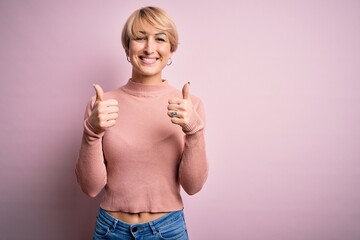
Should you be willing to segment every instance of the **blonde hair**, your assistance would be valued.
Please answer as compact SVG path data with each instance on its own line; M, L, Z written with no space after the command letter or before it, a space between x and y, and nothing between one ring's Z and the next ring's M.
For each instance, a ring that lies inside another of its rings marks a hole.
M171 52L175 52L178 46L178 35L175 24L171 18L163 9L156 7L149 6L147 7L141 8L132 13L127 20L123 28L122 33L121 41L122 41L123 48L127 51L129 50L129 46L130 40L138 37L139 32L142 28L144 23L150 24L156 28L167 33L171 48Z

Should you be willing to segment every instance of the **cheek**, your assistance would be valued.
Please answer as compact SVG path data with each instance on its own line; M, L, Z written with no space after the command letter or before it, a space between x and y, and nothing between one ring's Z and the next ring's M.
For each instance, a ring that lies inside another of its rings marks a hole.
M170 55L172 55L170 46L162 46L161 51L162 54L165 58L165 56L169 58L172 56Z
M142 46L140 44L136 42L130 41L129 46L129 54L136 53L140 50Z

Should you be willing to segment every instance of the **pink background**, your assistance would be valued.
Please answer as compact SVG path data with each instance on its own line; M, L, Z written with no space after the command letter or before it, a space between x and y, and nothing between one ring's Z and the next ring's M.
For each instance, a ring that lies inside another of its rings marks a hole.
M90 239L100 198L90 199L82 193L76 182L74 169L82 133L82 118L86 102L94 93L91 85L96 82L108 90L124 84L130 76L130 67L120 43L120 31L128 15L138 7L150 5L161 6L171 14L177 24L181 43L173 58L173 64L164 71L165 78L179 88L187 81L191 81L191 92L203 99L207 112L207 148L211 166L210 176L202 192L192 197L185 196L187 223L192 240L214 240L233 239L256 240L360 240L360 1L289 1L281 0L265 1L122 1L118 0L96 1L47 1L43 0L23 1L1 0L0 5L0 107L1 113L0 122L0 239Z

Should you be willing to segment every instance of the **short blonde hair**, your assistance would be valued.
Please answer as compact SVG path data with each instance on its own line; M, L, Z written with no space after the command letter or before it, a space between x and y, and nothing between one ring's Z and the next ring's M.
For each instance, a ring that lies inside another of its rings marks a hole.
M160 30L166 32L170 43L171 48L171 52L175 52L178 46L178 35L175 24L171 18L163 9L156 7L149 6L147 7L141 8L132 13L127 20L123 28L122 33L122 37L121 37L123 48L127 51L129 50L129 46L130 40L138 37L139 32L143 26L144 22L148 23Z

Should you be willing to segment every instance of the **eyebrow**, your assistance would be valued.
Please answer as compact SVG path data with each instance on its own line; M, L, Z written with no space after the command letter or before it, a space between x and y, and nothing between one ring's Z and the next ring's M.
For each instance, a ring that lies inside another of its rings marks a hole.
M155 33L155 35L166 35L166 33L164 32L157 32L159 33ZM145 35L148 33L145 31L139 31L140 33Z

